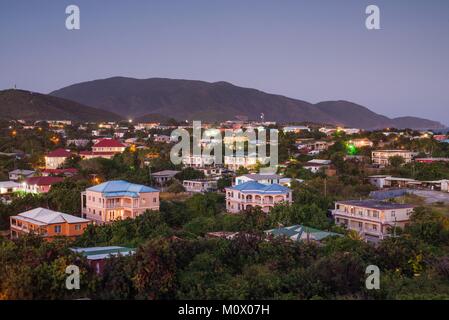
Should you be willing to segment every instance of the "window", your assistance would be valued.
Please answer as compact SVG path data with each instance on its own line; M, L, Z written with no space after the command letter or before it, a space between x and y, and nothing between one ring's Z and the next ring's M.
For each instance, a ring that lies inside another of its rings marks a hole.
M61 231L62 229L60 225L56 225L55 227L54 225L54 232L58 234L62 232Z
M77 231L81 230L81 226L82 225L78 224L76 225L75 226L75 230Z
M153 198L153 202L156 203L157 202L157 198L155 198L157 197Z

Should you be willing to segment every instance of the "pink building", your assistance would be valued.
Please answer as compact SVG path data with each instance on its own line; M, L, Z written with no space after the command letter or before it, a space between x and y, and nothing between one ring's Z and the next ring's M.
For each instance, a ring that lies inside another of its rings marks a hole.
M244 183L233 186L234 187L225 188L226 192L226 208L229 213L238 213L252 207L260 207L265 212L269 212L269 210L277 204L284 203L292 204L292 192L289 188L276 184L272 184L268 185L259 183L255 181L250 181Z
M159 210L159 190L142 185L134 184L120 180L115 181L109 181L87 189L81 196L83 216L99 224L111 222L115 220L130 218L134 218L142 214L147 210Z
M35 177L27 178L23 183L22 181L21 191L32 193L46 193L50 190L52 185L63 181L65 179L61 177L54 177L48 176L46 177Z

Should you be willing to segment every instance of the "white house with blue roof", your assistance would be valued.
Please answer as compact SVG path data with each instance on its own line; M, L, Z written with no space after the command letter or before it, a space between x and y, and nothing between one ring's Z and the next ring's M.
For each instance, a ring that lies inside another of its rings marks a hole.
M120 180L115 180L106 182L89 188L81 194L82 212L85 217L99 224L111 222L117 220L130 218L132 219L142 214L147 210L159 210L159 190L143 185L135 184Z
M225 189L226 191L226 207L228 212L233 213L237 213L255 207L260 207L265 212L269 212L269 210L277 204L284 203L292 204L292 190L286 187L276 184L263 184L256 181L249 181Z

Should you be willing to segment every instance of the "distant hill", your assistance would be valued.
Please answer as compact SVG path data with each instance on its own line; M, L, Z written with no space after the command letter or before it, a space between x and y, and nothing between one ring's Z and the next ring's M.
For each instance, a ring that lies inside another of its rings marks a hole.
M445 127L437 122L411 117L393 119L374 113L367 108L347 101L330 101L313 104L279 95L270 94L254 89L239 87L226 82L218 82L212 83L201 81L158 78L138 79L119 77L114 77L75 84L55 91L51 95L76 101L86 105L93 106L119 114L125 117L140 118L153 114L157 114L179 120L203 120L214 121L234 119L237 115L246 116L250 119L258 119L262 112L266 120L285 122L300 122L304 121L352 126L368 129L390 127L403 127L435 129Z
M76 102L53 96L21 90L11 90L0 91L0 119L10 120L17 119L29 120L33 121L38 120L61 120L84 121L116 121L122 119L122 117L111 112L86 106Z

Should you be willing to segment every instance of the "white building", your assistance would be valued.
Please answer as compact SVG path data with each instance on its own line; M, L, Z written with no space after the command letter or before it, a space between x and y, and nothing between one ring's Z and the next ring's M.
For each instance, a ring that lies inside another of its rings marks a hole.
M284 133L298 133L303 132L305 131L310 132L310 128L306 126L287 126L282 129Z
M202 168L206 167L211 166L215 163L215 157L212 155L190 155L182 158L182 164L185 166L197 168Z
M63 165L66 160L70 157L71 157L71 153L70 150L67 150L60 148L48 153L45 157L45 168L48 169L57 169Z
M16 169L17 170L10 171L9 174L9 180L16 181L20 181L30 177L32 177L34 176L36 172L34 170Z
M217 184L217 180L203 179L198 179L196 180L185 180L183 181L183 185L186 191L189 192L198 193L202 193L216 191L218 188Z
M280 184L280 181L283 177L279 175L275 174L244 174L246 175L239 176L235 178L235 185L237 185L251 181L255 181L260 183L269 185L270 184Z
M245 210L256 207L260 207L264 212L268 212L277 204L285 203L290 204L292 203L292 192L289 188L276 184L267 185L254 181L250 181L229 188L225 188L226 194L226 208L229 213L238 213Z
M403 158L405 163L410 163L413 159L413 157L417 155L417 154L418 153L407 150L375 150L377 151L372 151L372 163L381 166L388 166L390 163L390 158L398 156Z
M19 190L21 186L21 184L14 181L1 181L0 184L0 195L9 194L15 192Z
M404 228L408 222L415 206L407 204L400 204L375 200L351 200L349 201L337 201L335 204L335 209L331 212L337 225L344 225L349 229L357 232L368 241L378 241L394 234L394 227Z

